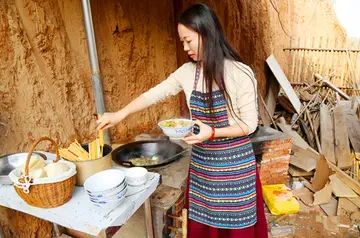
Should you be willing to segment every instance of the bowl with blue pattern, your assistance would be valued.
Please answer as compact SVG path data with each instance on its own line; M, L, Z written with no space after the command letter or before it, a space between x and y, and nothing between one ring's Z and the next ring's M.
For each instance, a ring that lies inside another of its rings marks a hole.
M100 201L94 201L90 200L91 203L97 207L101 208L110 209L114 209L118 207L125 199L125 194L124 196L110 200Z
M184 119L180 118L178 119L172 119L164 120L159 122L158 125L162 130L164 134L168 136L171 139L179 139L183 138L187 135L192 131L195 122L189 119Z
M126 196L128 189L128 188L126 185L122 190L115 194L111 196L100 196L102 197L96 196L98 197L90 196L89 194L89 197L90 201L95 202L109 201L113 201L118 200Z

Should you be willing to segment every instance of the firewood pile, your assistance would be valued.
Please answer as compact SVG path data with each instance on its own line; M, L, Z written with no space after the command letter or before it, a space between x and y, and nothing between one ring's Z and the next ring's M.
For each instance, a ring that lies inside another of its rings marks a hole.
M337 225L342 223L347 230L356 227L360 222L360 185L359 181L360 175L359 169L360 157L360 81L352 80L352 87L346 88L341 88L331 83L335 75L325 75L315 74L312 83L290 83L272 55L266 61L273 74L268 82L270 86L265 100L261 99L263 110L260 114L262 123L271 126L288 135L293 141L292 154L290 160L289 172L295 197L309 208L318 207L327 218L322 222L331 232L341 234L341 228ZM348 218L349 223L343 222L342 217ZM330 220L332 224L330 228L328 227Z

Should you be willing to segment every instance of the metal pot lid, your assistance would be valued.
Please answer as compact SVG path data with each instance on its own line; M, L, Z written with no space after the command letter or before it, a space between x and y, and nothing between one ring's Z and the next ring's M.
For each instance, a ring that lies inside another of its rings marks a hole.
M12 182L8 176L11 171L16 168L24 164L25 164L28 154L27 152L23 152L21 153L17 153L0 156L0 184L12 184ZM39 152L33 152L34 156L35 154L40 156L45 160L48 158L43 154Z

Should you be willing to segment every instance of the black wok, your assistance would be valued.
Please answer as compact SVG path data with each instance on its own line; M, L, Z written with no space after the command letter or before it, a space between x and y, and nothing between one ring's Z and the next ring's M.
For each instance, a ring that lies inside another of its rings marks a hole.
M131 167L135 166L130 160L141 158L146 163L142 164L136 164L136 166L146 167L149 168L153 167L162 166L172 162L180 158L182 154L186 152L181 146L168 140L147 140L145 141L139 141L126 144L119 147L113 150L113 161L123 166Z

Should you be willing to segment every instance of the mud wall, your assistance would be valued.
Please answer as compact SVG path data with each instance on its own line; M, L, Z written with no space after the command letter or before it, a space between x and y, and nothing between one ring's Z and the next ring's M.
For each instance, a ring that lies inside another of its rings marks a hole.
M59 0L40 1L34 0L0 0L0 146L0 155L28 150L35 139L46 135L56 140L62 146L76 138L80 141L87 142L96 136L95 117L91 114L96 113L90 77L90 71L86 41L82 18L81 1ZM110 1L92 1L93 18L107 110L112 111L119 109L143 92L160 82L176 68L175 32L172 2L167 0L155 1L140 0ZM178 100L175 96L161 104L129 118L112 130L113 138L118 139L138 134L153 127L159 119L170 117L179 113ZM5 237L51 237L52 224L27 215L0 207L0 224L4 229ZM45 149L49 146L45 143L38 148Z
M85 35L82 19L81 1L57 0L47 1L26 0L8 1L2 0L0 6L0 45L1 64L0 69L1 84L0 89L0 122L7 126L0 126L0 154L23 151L27 151L34 140L42 136L47 136L56 139L62 146L75 138L86 143L95 136L95 109ZM175 32L172 2L164 0L155 2L146 0L128 1L92 1L93 18L104 90L105 103L108 111L118 110L137 96L162 80L176 69ZM131 136L152 127L158 119L169 117L178 113L177 99L173 98L160 105L130 117L112 131L114 139Z

